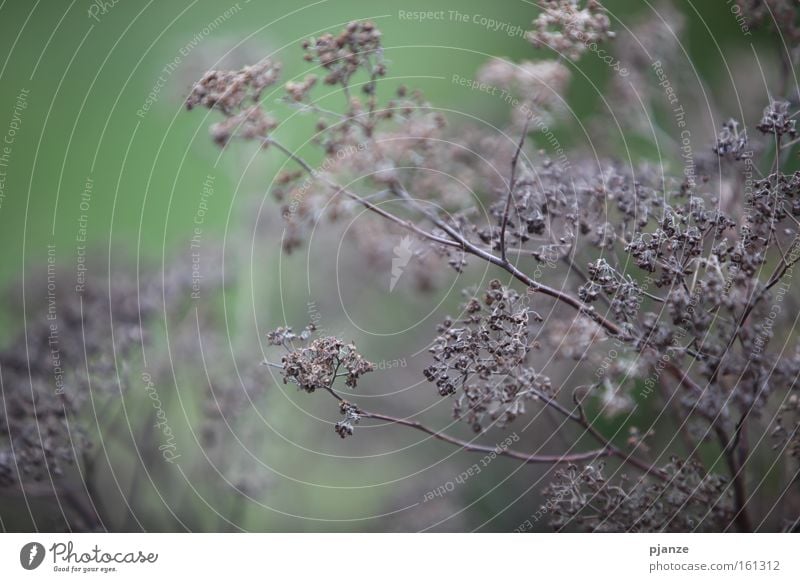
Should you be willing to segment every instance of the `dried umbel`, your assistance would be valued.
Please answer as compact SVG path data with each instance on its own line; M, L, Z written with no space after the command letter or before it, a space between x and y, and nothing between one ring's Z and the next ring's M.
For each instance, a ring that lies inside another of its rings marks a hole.
M343 401L340 404L340 412L344 415L344 419L337 422L334 427L335 432L342 438L353 435L354 425L358 423L361 417L357 407L347 402Z
M516 291L504 287L495 279L481 297L473 297L464 305L462 318L455 320L447 318L439 327L440 335L429 350L433 356L434 363L423 371L427 380L435 385L440 396L454 396L454 416L467 422L475 432L481 432L487 423L503 427L525 412L525 402L551 396L550 380L527 365L528 355L533 346L529 326L533 321L541 321L541 317L529 308Z
M246 67L237 71L208 71L194 86L186 101L186 106L190 110L198 106L215 109L227 115L232 115L246 106L258 104L263 91L276 83L280 72L280 66L267 59L256 65Z
M794 146L794 111L786 101L771 101L756 132L729 120L705 154L725 158L725 178L703 173L700 165L675 176L664 173L663 164L626 165L596 156L533 154L527 140L536 127L535 115L508 130L516 137L489 135L477 128L450 129L413 90L397 86L386 103L380 100L378 79L386 75L379 34L372 24L354 22L341 33L305 42L306 59L325 71L325 83L338 87L345 101L340 111L322 107L314 99L316 76L305 76L286 85L286 103L319 117L313 141L327 158L319 169L266 133L252 138L285 154L294 165L276 178L274 193L283 205L286 251L302 243L304 229L360 208L375 220L358 235L359 247L373 254L395 249L426 249L430 271L441 263L468 275L471 262L489 264L509 279L492 281L484 291L467 290L462 313L440 324L423 374L440 396L452 399L455 417L479 433L510 424L534 407L554 414L598 446L548 455L504 449L502 454L528 463L575 464L569 487L553 490L559 498L578 481L574 502L559 507L557 524L605 530L752 530L755 526L748 488L750 435L755 429L773 433L782 459L797 453L795 400L786 399L800 372L799 353L782 351L774 338L791 334L779 314L790 302L790 281L800 256L800 173L790 173L777 163L759 179L746 179L755 161L748 147L769 157ZM338 394L338 378L351 388L372 368L352 346L330 336L311 340L313 328L297 334L283 327L269 336L270 343L289 350L277 364L285 378L307 392L325 392L337 399L342 417L335 425L336 435L350 437L357 422L373 419L405 426L473 452L487 449L413 420L366 410ZM612 39L607 15L597 2L548 1L530 38L536 43L558 44L574 58L594 43ZM652 398L647 406L659 406L676 418L687 461L676 458L663 468L646 461L641 453L656 439L675 440L658 426L632 431L624 447L615 443L606 424ZM533 351L539 344L577 361L563 386L533 366ZM495 59L482 70L481 78L492 83L523 86L515 67ZM612 459L641 476L611 486L598 470L598 458ZM526 63L522 71L535 71L566 83L560 64ZM697 451L700 446L717 450L713 471L701 466ZM741 195L729 205L719 203L723 178ZM597 498L604 509L597 517L585 516ZM769 412L780 405L779 421ZM552 312L546 323L537 315ZM638 83L651 73L643 69Z
M314 324L309 324L300 334L295 334L290 327L280 327L267 334L267 340L272 345L284 347L287 352L282 358L280 366L285 383L294 383L301 389L309 393L322 389L330 389L338 377L346 377L345 384L350 388L355 388L359 377L374 370L374 365L364 359L357 351L353 344L347 344L334 337L324 337L310 340L316 330ZM305 345L298 348L293 345L298 342Z
M259 101L264 90L277 82L280 70L280 66L267 59L256 65L246 67L237 71L209 71L196 83L186 101L186 107L190 110L198 106L219 111L225 115L227 119L212 126L211 131L214 141L219 145L224 147L235 134L244 139L255 139L265 137L276 127L277 122L261 109Z
M761 121L757 127L762 133L771 134L779 138L787 134L791 139L797 136L796 126L796 120L789 114L789 102L785 101L773 101L764 110Z
M527 118L537 114L547 120L551 113L563 108L563 94L571 78L570 70L563 63L554 60L514 63L505 59L493 58L478 71L477 80L505 91L517 98L519 102L512 112L512 121L521 126Z
M525 37L537 48L548 48L576 61L588 50L590 45L596 45L613 38L614 34L610 29L610 21L602 5L597 0L588 0L581 9L581 0L547 0L542 3L542 11L533 22L532 28Z
M284 382L296 384L298 388L308 393L313 393L319 390L327 391L339 401L339 409L344 418L334 425L335 432L342 438L353 435L354 425L358 423L363 415L357 406L346 401L338 394L336 382L343 377L345 386L351 389L355 389L361 376L376 369L374 365L363 358L353 344L347 344L334 337L312 338L316 330L312 323L297 334L289 327L280 327L267 334L268 344L282 347L286 352L281 358L281 364L270 364L280 369Z
M644 298L644 294L639 283L629 275L622 275L609 265L605 259L599 259L593 263L589 263L587 270L589 275L587 282L578 290L578 297L588 304L596 302L603 296L610 298L610 307L616 319L624 324L631 321L637 317Z
M739 124L735 119L731 119L724 123L722 129L717 138L717 143L712 150L720 157L730 157L738 161L744 158L748 153L746 149L748 141L746 131L739 131Z
M359 376L374 370L374 366L363 358L356 350L354 344L347 344L333 337L326 337L313 340L308 346L290 352L282 358L282 366L284 382L296 383L301 390L311 393L316 390L331 387L335 379L340 375L346 377L345 384L351 388L356 388Z
M347 84L352 76L363 67L370 68L376 78L385 75L385 69L382 62L381 33L372 22L353 22L337 35L327 33L315 39L311 39L303 43L306 61L319 63L326 72L325 83L330 85ZM364 86L364 92L369 94L374 92L374 80L369 84Z

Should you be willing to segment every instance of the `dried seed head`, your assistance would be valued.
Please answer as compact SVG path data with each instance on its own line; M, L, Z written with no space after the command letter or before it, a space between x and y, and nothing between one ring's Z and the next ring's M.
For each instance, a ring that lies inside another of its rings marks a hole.
M604 42L613 37L614 33L610 29L610 21L603 6L595 0L587 0L585 8L581 9L579 0L547 0L543 5L543 10L533 22L533 28L526 34L526 38L537 48L549 48L573 60L578 60L591 44Z
M790 138L794 138L797 134L795 125L796 121L789 113L789 107L790 105L788 101L773 101L764 110L761 120L757 127L762 133L775 135L777 138L787 134Z
M717 138L716 144L712 150L720 157L730 157L736 160L742 160L747 154L746 148L748 141L746 131L739 131L739 125L737 121L733 119L729 119L723 126Z
M199 105L211 109L216 109L227 115L231 115L241 108L249 103L253 105L257 104L264 89L276 83L280 72L280 65L267 59L258 64L246 67L237 71L208 71L194 86L186 101L186 107L190 110Z

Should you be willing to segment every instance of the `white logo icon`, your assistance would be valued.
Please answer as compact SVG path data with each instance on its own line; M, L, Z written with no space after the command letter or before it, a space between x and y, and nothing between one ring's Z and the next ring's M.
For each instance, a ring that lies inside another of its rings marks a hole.
M413 243L412 239L410 235L405 235L393 249L393 254L390 284L388 289L392 292L414 254Z

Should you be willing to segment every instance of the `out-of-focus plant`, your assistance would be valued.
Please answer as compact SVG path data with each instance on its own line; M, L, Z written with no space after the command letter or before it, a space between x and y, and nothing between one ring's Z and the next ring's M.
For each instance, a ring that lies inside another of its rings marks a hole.
M206 391L196 390L203 407L197 426L206 458L225 470L240 497L257 494L269 483L250 470L242 472L223 437L234 428L246 430L243 413L258 395L262 382L252 382L252 371L260 370L257 361L235 373L224 362L227 349L212 332L200 340L197 329L214 329L213 304L193 305L191 326L172 321L170 350L159 350L155 325L170 313L184 318L195 283L183 267L187 263L177 260L158 275L146 270L142 277L89 275L81 293L61 292L56 282L64 272L49 272L47 284L53 291L43 306L31 300L26 308L40 317L29 317L24 330L0 354L0 494L7 498L23 498L28 507L55 498L59 511L48 519L48 526L73 531L114 531L141 527L137 513L146 513L148 500L141 484L183 455L174 451L176 436L163 408L173 394L165 388L174 377L176 362L195 361L198 354L216 363L204 371ZM108 449L129 439L135 439L137 468L130 483L117 481ZM210 297L222 288L222 278L209 276L204 279L204 289ZM164 517L160 527L179 528L181 519L172 512ZM127 514L115 507L115 492L126 496ZM209 245L206 256L211 259L214 251ZM141 361L146 350L150 357Z

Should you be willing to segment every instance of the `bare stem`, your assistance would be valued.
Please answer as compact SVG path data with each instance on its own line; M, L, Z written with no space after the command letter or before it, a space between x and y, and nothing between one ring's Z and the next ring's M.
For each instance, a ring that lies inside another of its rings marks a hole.
M495 447L480 445L453 437L428 427L416 421L399 418L383 414L370 412L359 409L358 413L363 417L384 421L412 428L424 432L437 439L457 446L467 451L485 453L494 453L500 456L504 456L520 460L526 463L552 464L573 463L609 456L615 453L610 449L605 447L584 452L558 455L538 455L521 452L510 449L502 449Z
M506 254L506 233L510 210L514 194L514 190L516 185L516 177L518 161L526 138L531 117L527 117L523 130L515 152L512 158L507 197L503 215L500 236L501 257L503 262L507 263L508 261Z
M476 256L505 270L531 289L558 300L572 307L593 320L611 334L625 339L626 337L620 327L600 314L592 307L587 305L574 296L538 282L521 271L516 266L469 241L464 235L434 214L423 208L399 185L393 185L394 191L413 205L448 235L451 239L446 239L424 230L412 222L398 217L369 202L357 194L321 176L300 156L270 137L263 137L264 143L273 145L288 157L297 163L312 176L318 178L331 187L342 192L366 208L425 238L446 246L460 248L469 254Z
M262 138L263 143L274 146L291 159L297 163L314 178L318 179L338 192L341 192L366 208L406 229L411 231L420 236L442 245L453 247L458 247L459 245L448 239L439 237L420 228L412 222L401 218L391 213L363 198L354 192L335 183L322 176L315 170L301 157L284 145L270 137Z

